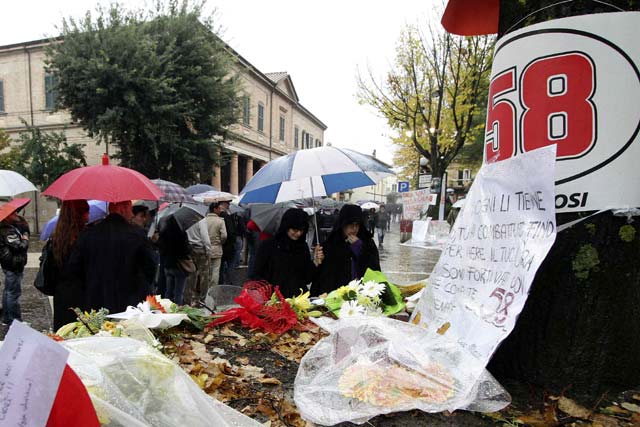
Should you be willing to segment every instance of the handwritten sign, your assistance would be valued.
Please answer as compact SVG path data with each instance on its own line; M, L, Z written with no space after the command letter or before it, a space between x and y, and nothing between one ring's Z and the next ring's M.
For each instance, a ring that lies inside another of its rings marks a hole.
M416 220L420 219L421 212L426 209L429 200L430 190L426 189L402 193L403 215L403 219Z
M511 332L528 296L530 286L537 270L553 244L556 234L554 198L554 180L555 146L550 146L493 164L484 165L473 184L464 207L458 216L442 254L432 274L428 285L412 316L413 322L453 339L479 360L478 368L483 368L501 341Z
M14 321L0 350L0 425L9 427L44 427L48 419L66 363L68 352L62 346L18 321Z

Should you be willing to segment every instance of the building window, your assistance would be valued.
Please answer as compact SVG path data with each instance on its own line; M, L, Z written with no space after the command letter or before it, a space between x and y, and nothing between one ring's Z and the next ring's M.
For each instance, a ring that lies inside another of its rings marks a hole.
M0 113L1 113L5 112L4 103L4 87L3 82L4 81L0 80Z
M56 76L52 74L45 74L45 110L53 110L56 104L58 93L57 86L58 84Z
M301 148L301 149L305 149L305 143L306 139L308 136L308 134L303 129L302 133Z
M279 139L282 144L285 140L285 119L282 115L280 118L280 126Z
M258 103L258 130L262 132L264 129L264 106L262 103Z
M315 146L317 147L321 147L321 145L322 145L320 140L318 139L316 139Z
M296 127L294 127L294 148L297 149L299 148L299 129L296 125Z
M463 180L468 181L472 180L471 179L471 173L470 169L464 169L463 174Z
M307 133L306 136L304 143L306 149L307 149L311 148L310 143L310 134Z
M243 124L249 126L250 124L250 98L248 95L244 95L246 96L243 96Z

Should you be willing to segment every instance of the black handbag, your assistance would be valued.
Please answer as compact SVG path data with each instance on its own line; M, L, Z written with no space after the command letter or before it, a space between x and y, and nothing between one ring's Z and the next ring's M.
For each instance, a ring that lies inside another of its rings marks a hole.
M33 285L41 292L46 295L53 296L55 291L55 278L53 272L54 268L51 253L52 247L49 240L43 248L40 258L40 266Z

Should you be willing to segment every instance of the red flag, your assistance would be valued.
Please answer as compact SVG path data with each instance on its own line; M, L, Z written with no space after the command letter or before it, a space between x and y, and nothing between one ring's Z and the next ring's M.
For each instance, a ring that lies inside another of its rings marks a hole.
M92 402L85 387L75 372L66 364L49 418L47 422L47 427L99 427L100 425Z
M451 33L461 35L478 35L493 34L498 32L500 0L449 0L441 21L444 28Z

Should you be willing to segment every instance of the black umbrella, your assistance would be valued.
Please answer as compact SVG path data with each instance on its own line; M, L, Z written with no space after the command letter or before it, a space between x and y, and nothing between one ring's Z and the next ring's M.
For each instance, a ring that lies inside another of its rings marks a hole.
M219 190L210 185L206 184L196 184L188 187L186 189L187 194L192 195L200 194L203 193L210 191L217 191Z
M170 217L174 217L179 227L184 231L185 231L205 217L208 211L208 207L205 205L193 203L182 203L178 204L173 204L160 212L158 217L161 222ZM160 226L162 229L162 224Z

